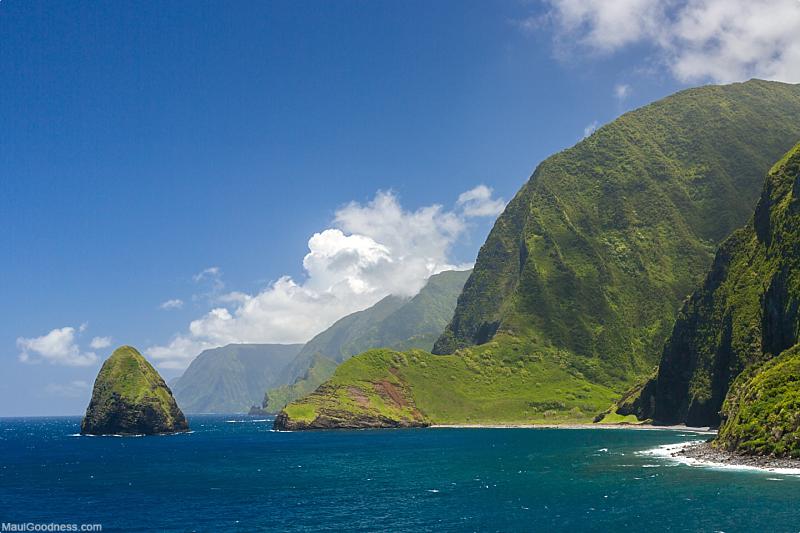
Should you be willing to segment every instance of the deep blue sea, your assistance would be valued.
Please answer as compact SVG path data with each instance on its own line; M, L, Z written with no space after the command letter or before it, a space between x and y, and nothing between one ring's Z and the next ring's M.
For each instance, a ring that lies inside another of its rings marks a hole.
M673 431L534 429L431 429L307 432L272 432L271 421L237 416L193 416L191 434L149 437L79 437L79 417L0 419L0 522L103 524L103 531L206 531L315 530L474 531L798 531L800 527L800 477L767 472L723 470L681 464L642 452L668 444L706 437Z

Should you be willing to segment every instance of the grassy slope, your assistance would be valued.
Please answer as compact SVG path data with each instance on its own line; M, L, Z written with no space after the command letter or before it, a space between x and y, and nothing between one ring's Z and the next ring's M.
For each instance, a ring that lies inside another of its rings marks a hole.
M372 348L385 347L396 350L421 349L429 350L452 316L458 295L469 275L469 271L447 271L431 276L421 291L408 301L391 295L371 308L345 317L309 342L291 364L291 374L294 375L301 371L292 384L268 390L263 407L266 412L277 412L289 403L308 394L332 376L337 364L356 354Z
M551 419L589 420L591 413L574 411L577 395L584 404L603 404L652 372L684 296L696 285L711 261L715 245L749 217L761 186L761 177L800 135L800 86L756 81L688 90L622 116L573 148L545 160L497 221L460 296L455 316L435 347L437 353L457 352L452 364L425 377L424 366L451 364L424 360L403 371L420 408L433 422L464 422L475 417L488 421L538 421L546 417L525 407L541 405ZM486 384L462 370L467 360L484 367ZM514 346L521 355L510 365L499 361ZM499 343L494 354L482 343L493 338ZM324 400L319 393L297 406ZM333 379L345 385L348 380L337 372ZM352 379L371 382L368 375ZM456 379L446 379L452 369Z
M414 409L418 409L429 423L543 422L587 422L617 397L620 391L590 383L556 356L546 358L539 355L530 355L530 345L511 337L501 335L488 343L454 355L439 356L418 350L403 352L388 350L372 350L346 361L336 371L334 377L312 394L286 407L285 411L291 419L308 422L322 414L347 412L352 417L381 415L411 420ZM396 384L414 403L405 409L400 409L385 400L374 385L384 380ZM369 404L359 403L358 398L369 398Z
M651 417L665 423L685 422L691 425L716 425L719 421L718 413L732 381L747 367L779 354L797 342L798 310L800 299L800 208L796 183L800 175L800 144L785 155L768 173L758 205L750 222L723 243L704 282L684 304L670 338L666 344L654 383L638 402L646 408L632 410L643 418Z
M96 384L101 386L104 394L117 393L124 399L132 403L141 403L146 400L154 399L160 402L167 402L172 401L172 397L162 378L147 360L134 348L130 346L123 346L116 349L103 365L96 380Z

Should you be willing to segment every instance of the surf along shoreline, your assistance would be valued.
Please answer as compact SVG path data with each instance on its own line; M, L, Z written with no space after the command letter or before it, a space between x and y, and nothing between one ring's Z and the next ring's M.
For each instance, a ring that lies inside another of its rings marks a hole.
M674 425L664 426L645 424L610 424L586 423L584 424L435 424L428 427L435 429L554 429L570 429L574 430L589 429L612 430L669 431L677 431L701 434L716 435L718 430L707 427L690 427L683 425Z
M645 424L607 424L587 423L585 424L439 424L429 426L434 429L565 429L578 430L589 429L612 430L667 431L708 435L709 439L705 441L700 440L659 446L658 448L643 451L639 453L676 461L686 465L713 468L726 468L740 470L756 470L760 472L794 475L800 475L800 459L794 459L742 454L716 449L711 446L711 438L717 434L717 430L709 427L688 427L684 425L674 425L664 426Z
M665 452L669 453L670 457L685 464L723 468L752 469L776 473L800 475L800 460L796 459L759 455L742 454L714 448L710 442L695 442L674 445L670 448L664 447Z

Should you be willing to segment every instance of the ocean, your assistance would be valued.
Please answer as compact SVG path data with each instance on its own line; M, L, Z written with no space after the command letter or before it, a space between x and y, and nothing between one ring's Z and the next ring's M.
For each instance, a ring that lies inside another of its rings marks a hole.
M101 524L103 531L645 531L797 531L800 526L800 476L752 470L720 469L682 464L656 452L660 447L707 437L679 431L572 429L425 429L307 432L274 432L269 419L211 415L190 417L191 434L148 437L78 437L80 417L0 419L0 524Z

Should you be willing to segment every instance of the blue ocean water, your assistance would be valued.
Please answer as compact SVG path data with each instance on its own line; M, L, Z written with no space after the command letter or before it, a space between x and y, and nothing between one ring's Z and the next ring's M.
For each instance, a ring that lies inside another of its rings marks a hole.
M705 437L670 431L534 429L429 429L279 433L271 431L271 421L244 417L194 416L190 420L194 433L159 437L77 437L80 418L0 419L0 522L101 523L104 531L257 531L261 530L534 531L538 530L599 531L797 531L800 523L800 477L753 471L720 470L679 464L667 459L639 453L662 445Z

